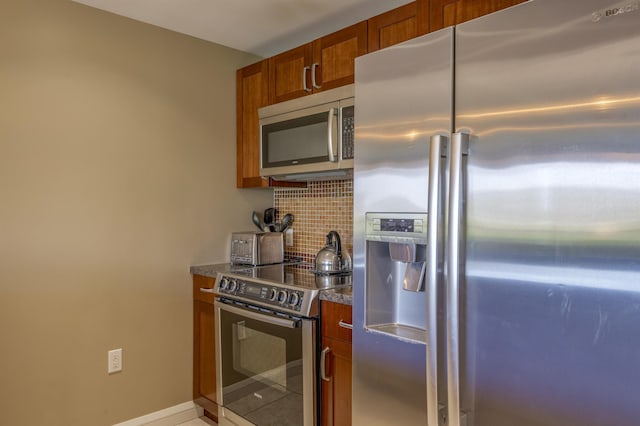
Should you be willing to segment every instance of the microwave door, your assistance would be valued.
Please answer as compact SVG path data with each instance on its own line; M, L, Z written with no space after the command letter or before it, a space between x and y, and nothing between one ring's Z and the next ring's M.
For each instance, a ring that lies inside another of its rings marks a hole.
M261 123L261 175L285 175L291 173L299 173L332 170L339 168L339 147L338 120L338 103L332 103L263 119Z

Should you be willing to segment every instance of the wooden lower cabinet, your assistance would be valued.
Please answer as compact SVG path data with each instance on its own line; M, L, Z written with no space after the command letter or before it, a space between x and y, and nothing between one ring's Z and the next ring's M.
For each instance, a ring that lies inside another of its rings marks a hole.
M322 300L321 311L322 350L324 355L319 362L324 362L325 377L321 379L321 391L322 395L321 410L322 425L329 426L350 426L352 419L352 355L351 330L339 324L352 324L352 306Z
M196 403L204 408L206 416L217 421L216 375L215 348L215 332L214 295L205 290L212 289L215 282L214 278L197 275L193 275L193 282L194 297L193 302L194 323L193 378L193 398Z

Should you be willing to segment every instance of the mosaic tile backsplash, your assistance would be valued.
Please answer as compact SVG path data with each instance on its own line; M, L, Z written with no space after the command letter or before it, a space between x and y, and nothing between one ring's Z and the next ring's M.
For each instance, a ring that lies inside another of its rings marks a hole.
M326 244L326 236L329 231L334 230L338 232L341 238L342 246L352 257L353 239L353 180L336 180L332 181L309 182L307 188L302 189L288 188L275 188L274 193L274 206L278 211L278 221L287 213L294 214L293 233L293 247L285 247L285 255L300 257L305 261L312 262L316 254Z

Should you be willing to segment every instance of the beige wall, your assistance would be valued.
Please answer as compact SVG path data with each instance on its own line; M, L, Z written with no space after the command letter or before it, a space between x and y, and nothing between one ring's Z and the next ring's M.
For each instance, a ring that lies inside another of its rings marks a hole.
M235 190L235 69L254 61L256 57L62 0L3 0L0 17L0 425L108 425L191 400L192 379L192 309L189 265L225 261L230 231L251 229L250 212L272 204L271 190ZM123 347L123 373L107 376L107 350Z

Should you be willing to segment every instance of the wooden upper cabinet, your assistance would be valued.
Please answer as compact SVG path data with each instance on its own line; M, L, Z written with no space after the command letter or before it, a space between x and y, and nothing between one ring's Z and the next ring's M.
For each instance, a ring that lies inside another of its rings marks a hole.
M260 142L258 108L268 105L268 60L264 60L238 70L236 86L237 90L237 188L268 186L269 182L260 177Z
M367 53L367 25L366 21L346 28L306 44L277 55L269 59L269 103L276 103L296 98L316 92L326 90L353 83L354 79L354 61L356 57Z
M271 104L303 96L310 92L311 84L309 74L311 70L311 65L313 61L313 50L311 44L306 44L277 55L269 59L269 103Z
M517 4L522 3L527 0L430 0L429 13L429 30L434 31L448 26L455 25Z
M416 37L425 34L429 31L428 6L428 0L418 0L413 2L381 14L374 17L368 20L368 51L372 52Z
M316 85L314 91L327 90L353 83L355 71L355 58L367 53L367 22L364 21L321 38L313 42L314 62L311 69L315 72Z

